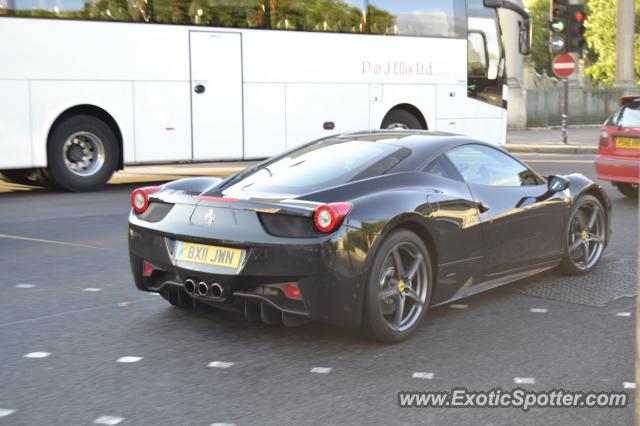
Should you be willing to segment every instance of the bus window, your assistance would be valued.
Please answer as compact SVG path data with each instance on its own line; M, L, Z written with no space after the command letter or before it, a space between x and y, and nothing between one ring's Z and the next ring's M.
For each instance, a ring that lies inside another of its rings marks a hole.
M483 32L473 31L469 31L468 36L468 73L470 77L479 78L487 78L488 74L487 47L485 38Z
M153 0L152 21L159 23L190 24L208 26L238 28L265 28L265 18L266 12L265 3L269 0L200 0L186 1L164 0Z
M368 22L369 32L376 34L416 36L447 37L464 37L465 31L465 0L435 0L431 1L417 0L370 0L368 10Z
M505 81L505 72L504 67L505 61L498 16L495 9L485 8L481 0L469 0L468 23L468 92L469 96L497 106L502 106L502 87ZM477 56L483 54L485 58L484 70L481 72ZM480 51L484 49L484 54Z
M323 32L356 33L365 33L364 0L356 1L331 0L327 1L289 0L271 1L272 7L270 13L271 29Z

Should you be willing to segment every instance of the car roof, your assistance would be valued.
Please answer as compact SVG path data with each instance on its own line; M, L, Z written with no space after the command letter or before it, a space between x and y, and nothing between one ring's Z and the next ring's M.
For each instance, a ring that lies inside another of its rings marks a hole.
M404 161L405 167L402 169L408 169L412 167L419 167L434 158L438 155L458 146L472 143L497 148L496 146L465 136L452 134L443 132L408 129L389 129L387 130L371 130L352 132L337 135L334 140L365 140L393 144L410 149L412 153L411 157L413 161Z

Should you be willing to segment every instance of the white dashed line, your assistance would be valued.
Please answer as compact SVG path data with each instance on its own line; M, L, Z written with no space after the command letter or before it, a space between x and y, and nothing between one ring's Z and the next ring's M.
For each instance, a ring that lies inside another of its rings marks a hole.
M466 304L452 304L448 306L453 309L464 309L468 308L468 305Z
M101 288L96 288L88 287L90 288L85 288L81 291L88 292L97 292L101 291Z
M433 379L434 375L434 373L428 372L414 372L412 376L412 378L421 379Z
M235 424L231 423L214 423L210 424L210 426L236 426Z
M631 315L631 313L629 312L619 312L615 315L621 317L630 317Z
M233 362L215 361L211 362L208 365L209 368L229 368L233 366L234 364Z
M124 419L123 417L109 416L101 416L99 417L93 421L94 424L107 425L111 426L116 425L117 425L123 421Z
M313 367L312 369L311 367L310 373L322 374L326 374L330 373L332 369L327 367Z
M636 383L634 382L623 382L623 385L624 389L636 389Z
M119 363L135 363L140 361L144 358L143 357L131 356L123 356L116 361Z
M46 352L32 352L25 355L24 354L24 358L45 358L51 355L50 353Z
M36 287L36 285L32 284L18 284L14 286L15 288L28 289Z
M0 417L6 417L12 414L17 410L13 409L1 409L0 407Z
M535 378L529 377L515 377L513 380L515 384L535 384Z
M530 312L535 313L547 313L547 309L543 308L532 308L531 307Z

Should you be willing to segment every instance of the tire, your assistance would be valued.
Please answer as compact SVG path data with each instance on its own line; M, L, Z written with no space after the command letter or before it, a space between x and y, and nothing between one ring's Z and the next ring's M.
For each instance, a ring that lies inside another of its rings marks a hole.
M415 233L403 229L399 229L389 234L380 245L372 261L367 284L365 296L363 324L370 336L384 343L395 343L405 340L413 334L428 310L432 291L432 266L428 250L424 243ZM399 275L396 260L393 252L398 253L404 270L404 280L398 280ZM416 268L416 272L410 280L406 278L418 258L417 253L423 258ZM408 296L411 290L422 303L417 303L413 296ZM400 322L397 318L400 302L404 308L400 312ZM383 294L390 294L387 299Z
M637 184L625 183L615 183L616 186L621 193L626 196L633 199L637 199L639 195L639 185Z
M0 179L7 182L23 185L31 185L38 184L36 177L37 170L31 169L18 169L16 170L7 170L0 172Z
M109 180L116 168L120 157L120 150L117 138L112 128L100 119L89 115L76 115L68 118L55 126L51 133L47 146L48 164L46 175L55 185L65 190L77 192L94 190L100 188ZM84 158L89 159L83 163Z
M394 109L387 113L381 125L382 129L402 128L411 129L423 129L423 127L418 119L412 114L407 111L400 109Z
M563 239L563 257L559 269L567 275L581 275L591 272L601 259L607 240L607 212L596 197L589 195L582 195L577 199L572 208L565 229ZM600 210L591 228L588 227L594 207ZM576 248L572 249L573 244ZM593 256L592 260L589 256Z

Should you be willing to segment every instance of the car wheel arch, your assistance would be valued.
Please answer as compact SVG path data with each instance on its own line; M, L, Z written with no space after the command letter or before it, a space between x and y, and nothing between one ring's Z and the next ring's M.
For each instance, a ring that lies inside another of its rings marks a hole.
M372 260L382 241L392 232L399 229L406 229L416 234L423 242L428 249L431 262L433 266L433 275L434 289L438 276L437 272L438 258L438 254L436 242L434 238L434 234L429 225L428 220L416 213L409 213L400 215L389 221L381 231L378 236L374 241L368 253L366 263L366 269L370 267Z

